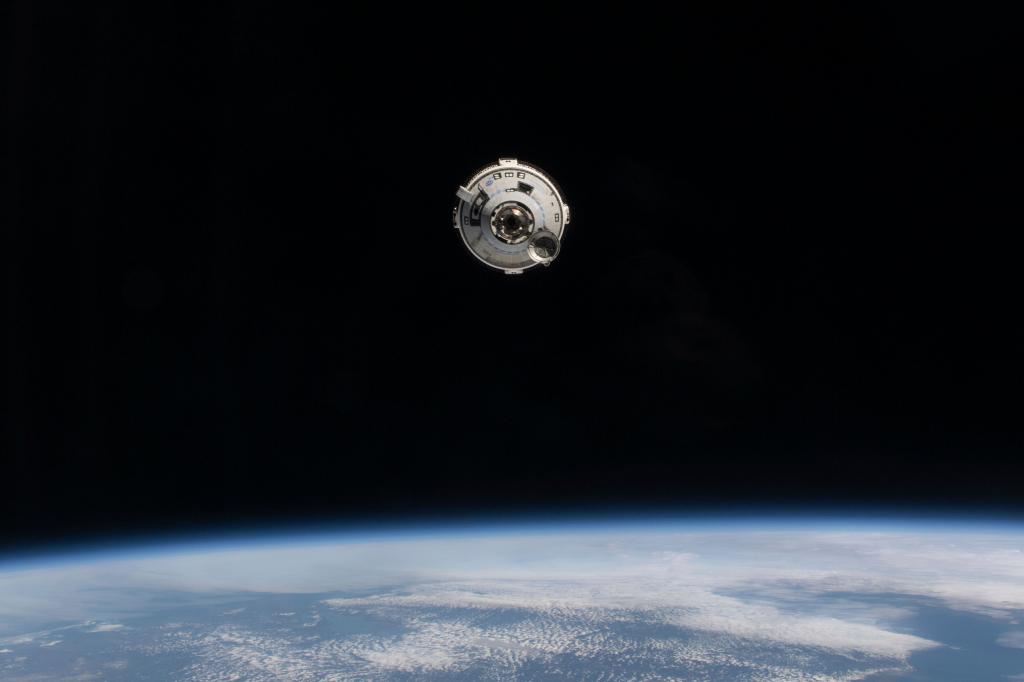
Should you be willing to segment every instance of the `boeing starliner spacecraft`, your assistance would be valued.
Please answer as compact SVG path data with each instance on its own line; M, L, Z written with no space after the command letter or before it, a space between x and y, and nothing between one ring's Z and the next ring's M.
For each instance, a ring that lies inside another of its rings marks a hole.
M559 255L564 232L570 218L569 207L555 182L545 173L536 167L511 158L500 158L497 164L487 166L476 172L456 193L459 200L453 211L454 227L458 229L465 245L474 256L487 265L510 274L519 274L537 265L548 266Z

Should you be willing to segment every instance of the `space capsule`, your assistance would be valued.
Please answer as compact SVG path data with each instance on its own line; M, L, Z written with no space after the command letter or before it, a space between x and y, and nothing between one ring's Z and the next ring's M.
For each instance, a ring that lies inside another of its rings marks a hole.
M467 249L484 264L508 274L519 274L537 265L549 266L559 254L566 226L570 218L569 207L555 182L545 173L536 167L513 158L500 158L497 164L487 166L476 172L455 192L459 202L453 211L454 227L458 230Z

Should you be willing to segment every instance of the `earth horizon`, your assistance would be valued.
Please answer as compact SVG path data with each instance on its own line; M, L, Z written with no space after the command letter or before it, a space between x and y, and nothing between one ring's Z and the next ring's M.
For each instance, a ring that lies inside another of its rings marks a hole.
M1024 680L1024 523L979 519L827 519L798 515L790 518L635 518L376 527L227 535L101 548L70 554L0 557L0 678L7 680L232 680L575 679L815 681Z

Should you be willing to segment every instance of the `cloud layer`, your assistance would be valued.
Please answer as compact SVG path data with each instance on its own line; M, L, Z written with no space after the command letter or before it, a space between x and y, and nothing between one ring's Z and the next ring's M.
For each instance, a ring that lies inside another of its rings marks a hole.
M200 654L192 674L197 679L216 679L215 670L244 669L248 679L331 679L330 674L364 676L469 674L483 663L509 674L538 664L552 670L572 659L577 666L592 662L606 669L622 661L645 662L693 672L728 669L749 680L855 680L879 670L905 670L911 653L943 644L911 634L901 625L914 613L869 596L903 594L1013 623L1024 603L1024 534L920 531L883 532L708 530L593 529L587 532L462 535L368 542L320 542L115 559L0 573L0 646L55 640L52 630L32 634L34 620L89 622L90 632L119 632L119 619L154 612L157 597L170 591L197 604L258 593L342 593L319 602L321 610L365 616L394 625L398 633L319 640L313 635L323 613L304 614L303 634L273 636L235 626L182 634L175 642ZM1022 648L1019 631L1008 626L999 644Z

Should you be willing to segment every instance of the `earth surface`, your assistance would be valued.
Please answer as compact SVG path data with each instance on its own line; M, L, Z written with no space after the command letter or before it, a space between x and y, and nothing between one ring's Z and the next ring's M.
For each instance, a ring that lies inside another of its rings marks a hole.
M10 556L0 563L0 680L19 680L670 680L818 681L833 680L1024 680L1024 526L1002 523L923 523L651 520L644 521L472 526L253 536L87 551L71 556Z

